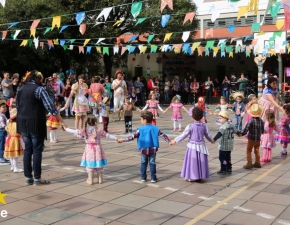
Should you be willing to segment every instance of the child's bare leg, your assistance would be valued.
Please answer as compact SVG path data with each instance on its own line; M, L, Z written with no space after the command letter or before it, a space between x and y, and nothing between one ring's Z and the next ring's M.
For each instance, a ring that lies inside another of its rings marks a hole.
M92 168L87 167L86 169L88 174L88 178L86 182L87 184L92 185L93 185L94 173L94 169Z
M98 179L98 183L101 184L103 183L103 167L101 168L97 168Z

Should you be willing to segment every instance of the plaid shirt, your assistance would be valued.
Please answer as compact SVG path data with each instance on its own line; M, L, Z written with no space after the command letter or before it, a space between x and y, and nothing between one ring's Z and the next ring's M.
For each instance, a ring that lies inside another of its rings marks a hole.
M7 123L7 119L5 115L6 114L0 113L0 129L4 129L6 127Z
M244 135L248 133L248 139L249 139L256 142L260 142L261 134L265 133L264 132L264 123L260 117L252 117L251 119L246 125L242 133L242 135Z
M158 150L158 148L156 147L150 147L148 148L140 148L139 151L141 154L148 155L155 154ZM127 142L132 141L136 138L138 138L140 134L139 131L139 129L137 129L133 134L128 137L123 139L123 142ZM170 141L167 135L165 134L160 130L159 131L158 136L160 137L168 143L170 142Z
M227 122L220 126L218 133L214 139L215 141L219 139L218 150L223 151L231 151L233 150L234 140L234 134L238 133L237 132L234 128L234 126L228 122Z
M41 100L44 106L50 114L54 116L58 114L58 110L56 108L54 104L51 100L46 90L41 86L40 86L38 87L37 87L34 94L37 99ZM30 81L32 82L28 82L28 83L36 85L34 81Z

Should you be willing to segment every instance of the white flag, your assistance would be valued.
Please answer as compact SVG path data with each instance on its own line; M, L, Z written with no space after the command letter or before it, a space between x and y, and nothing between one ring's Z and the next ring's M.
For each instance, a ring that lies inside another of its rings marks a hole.
M35 38L33 40L36 50L38 48L39 44L39 37Z
M189 37L190 33L190 32L191 31L185 31L187 32L183 32L182 39L184 43Z
M14 35L13 37L14 41L18 35L21 31L22 30L16 30Z
M116 46L112 49L114 50L114 54L118 54L119 50L119 48L120 47Z
M106 21L113 7L107 7L109 8L104 8L100 14L98 15L97 19L98 19L102 16L104 16L105 20Z

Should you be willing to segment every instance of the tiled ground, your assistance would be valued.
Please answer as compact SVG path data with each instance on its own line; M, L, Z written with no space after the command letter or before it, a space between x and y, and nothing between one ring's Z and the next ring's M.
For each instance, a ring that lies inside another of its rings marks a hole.
M132 224L151 225L160 224L167 225L192 224L208 225L217 224L247 224L251 225L258 224L290 225L290 186L290 162L278 156L280 149L279 145L274 149L272 162L264 164L262 169L245 170L241 167L245 164L245 138L236 138L235 148L232 154L233 174L224 176L215 174L219 167L217 144L207 144L210 151L209 162L211 173L210 179L198 183L194 182L189 183L179 177L185 151L186 141L176 146L170 146L161 140L161 147L157 157L157 174L160 181L154 184L148 183L141 183L139 173L140 159L136 147L136 142L119 144L107 139L101 139L108 159L109 164L104 173L104 183L87 186L85 182L87 174L79 165L84 146L83 140L76 139L70 134L57 130L61 142L54 144L47 142L43 156L43 179L50 179L52 183L46 186L24 186L25 179L22 174L16 174L10 171L10 166L0 166L0 192L7 194L6 205L0 204L0 212L5 209L9 215L5 218L0 218L0 225L26 225L49 224L65 225L84 224L96 224L125 225ZM170 115L163 115L158 121L158 126L173 139L178 133L172 133L172 123L169 119ZM114 134L120 137L125 137L123 130L123 121L110 123L109 130ZM217 133L218 126L214 123L216 117L208 116L208 125L213 136ZM139 126L139 115L135 112L133 128ZM73 127L73 119L65 119L68 125ZM190 122L190 118L186 116L183 126Z

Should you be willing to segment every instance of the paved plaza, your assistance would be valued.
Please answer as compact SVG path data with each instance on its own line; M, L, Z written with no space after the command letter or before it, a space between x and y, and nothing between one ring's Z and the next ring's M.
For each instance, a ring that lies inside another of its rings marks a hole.
M281 149L279 145L273 150L273 160L269 163L264 163L261 169L246 170L241 167L246 163L245 155L246 138L235 138L235 148L232 152L233 173L229 175L218 175L219 165L217 145L206 142L210 152L209 163L211 174L210 178L199 183L186 181L179 177L183 161L187 140L175 146L170 146L164 141L160 140L161 147L157 154L157 175L159 182L153 184L149 182L140 183L140 157L136 149L136 141L120 144L103 137L102 142L109 163L104 173L104 183L89 186L85 183L87 176L85 169L79 166L85 144L83 140L77 139L70 134L59 129L58 134L60 142L54 145L47 141L43 157L43 171L42 178L51 180L51 184L44 186L24 186L25 180L22 174L10 172L10 166L0 166L0 191L5 194L6 206L0 202L0 214L2 210L8 211L8 216L0 219L0 225L38 225L42 224L71 225L82 224L91 225L102 225L106 224L115 225L177 225L190 224L209 225L218 224L237 225L241 224L252 225L260 224L267 225L290 225L290 157L283 158L278 156ZM157 125L172 139L179 133L172 133L171 114L167 113L157 121ZM119 137L127 137L124 133L124 121L110 123L109 130L113 134ZM212 137L216 134L218 127L215 123L216 116L208 116L208 124ZM133 119L133 128L140 126L140 120L139 113L135 111ZM65 119L68 126L73 128L74 119ZM192 121L190 117L186 117L183 123L183 128Z

